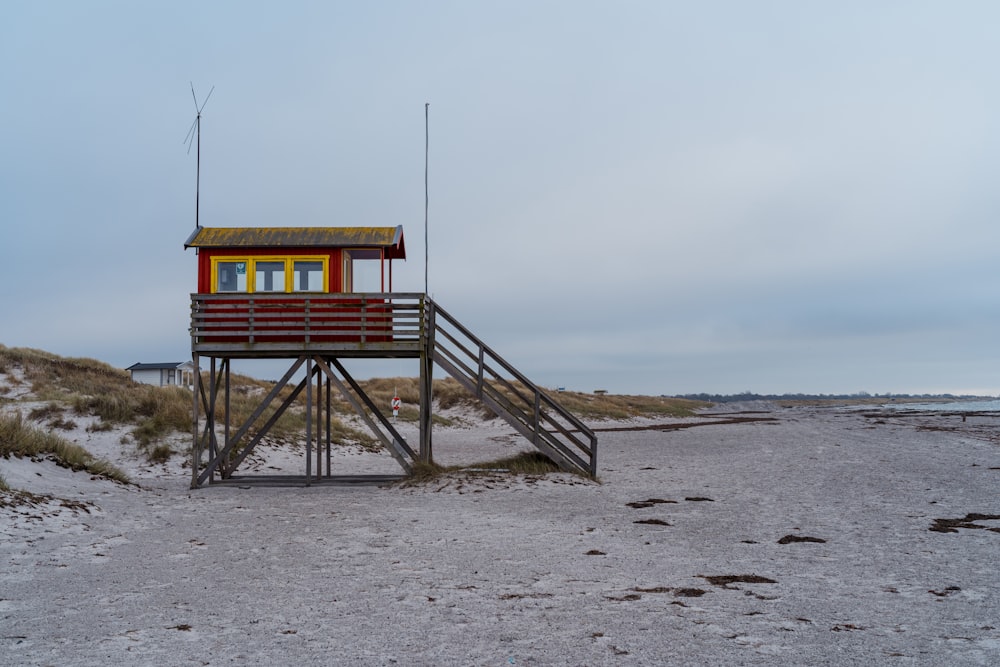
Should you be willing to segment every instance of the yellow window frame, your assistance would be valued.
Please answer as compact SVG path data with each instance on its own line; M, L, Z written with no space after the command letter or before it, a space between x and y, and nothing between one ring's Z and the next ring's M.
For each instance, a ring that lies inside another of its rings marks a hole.
M286 291L290 293L303 293L328 292L330 283L329 262L330 259L328 255L296 255L288 256L286 267ZM299 261L318 262L322 263L322 289L318 290L304 290L298 291L294 290L294 264Z
M246 292L222 292L229 294L256 293L256 262L284 262L284 293L297 293L326 292L329 285L329 257L325 255L254 255L252 256L221 256L212 258L211 271L211 293L218 293L218 263L245 262L247 267ZM323 278L323 289L294 292L294 264L299 261L320 262L322 266ZM276 291L265 293L282 293Z

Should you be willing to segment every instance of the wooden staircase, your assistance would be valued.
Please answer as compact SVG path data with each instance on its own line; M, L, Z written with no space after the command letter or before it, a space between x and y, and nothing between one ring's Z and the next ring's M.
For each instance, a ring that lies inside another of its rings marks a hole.
M597 457L597 437L591 429L474 335L456 319L427 296L424 309L426 343L430 358L469 391L495 414L504 419L539 450L564 470L582 472L592 476L596 475Z

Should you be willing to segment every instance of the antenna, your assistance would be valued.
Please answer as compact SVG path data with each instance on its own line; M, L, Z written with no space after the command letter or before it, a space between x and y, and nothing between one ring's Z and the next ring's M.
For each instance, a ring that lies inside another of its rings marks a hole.
M428 210L429 206L428 189L429 142L429 103L425 103L425 295L429 295L428 282L428 259L429 255L428 244Z
M203 110L214 89L214 84L201 105L199 105L192 82L191 83L191 90L196 111L196 116L184 140L188 147L188 155L190 152L192 142L196 142L197 146L196 155L196 228L200 228L199 214L200 184L200 126L202 110Z

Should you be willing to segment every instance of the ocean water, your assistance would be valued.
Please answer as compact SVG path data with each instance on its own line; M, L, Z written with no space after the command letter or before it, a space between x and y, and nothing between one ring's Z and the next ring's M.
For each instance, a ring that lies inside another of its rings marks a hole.
M1000 411L1000 399L991 399L989 400L963 400L931 402L925 403L891 402L883 404L883 408L905 410L916 410L962 412L983 412Z

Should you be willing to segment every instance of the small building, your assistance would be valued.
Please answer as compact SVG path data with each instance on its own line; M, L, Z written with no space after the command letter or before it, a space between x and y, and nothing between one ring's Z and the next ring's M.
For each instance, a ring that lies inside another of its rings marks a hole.
M198 254L198 290L192 301L194 354L219 352L256 358L262 355L283 356L290 350L300 351L316 345L325 345L327 351L359 348L363 351L394 349L407 345L400 327L409 312L409 354L417 351L419 327L417 295L410 295L410 305L389 302L388 295L393 292L391 260L406 258L402 227L197 228L185 243L185 248L195 248Z
M185 362L143 363L137 363L125 369L130 372L132 380L138 383L159 386L168 386L173 385L189 387L193 384L192 380L194 368L192 361Z
M387 227L324 228L320 227L262 228L196 228L184 246L198 250L198 293L260 294L289 293L293 294L328 293L392 292L391 260L406 258L402 226Z

